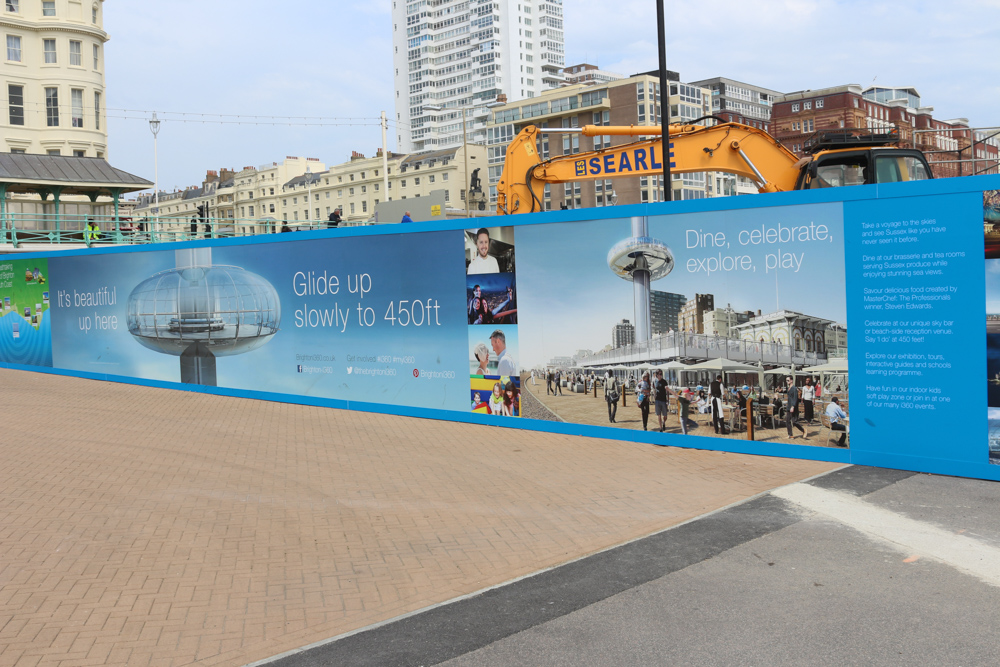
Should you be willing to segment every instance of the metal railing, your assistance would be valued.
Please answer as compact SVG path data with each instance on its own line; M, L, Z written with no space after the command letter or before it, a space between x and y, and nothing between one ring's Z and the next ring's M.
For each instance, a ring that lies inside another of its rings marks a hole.
M287 222L271 220L215 218L193 222L191 218L165 217L132 219L105 215L65 215L6 212L0 220L0 247L9 246L18 249L33 245L65 245L74 247L100 245L161 243L210 238L217 238L328 229L328 221L293 221ZM341 227L364 225L370 223L340 222ZM96 229L88 228L88 222L94 222Z
M721 358L744 363L786 366L792 364L801 367L821 364L828 359L827 353L799 350L788 344L746 341L710 335L675 332L657 336L646 342L634 344L595 354L579 361L581 366L588 367L607 365L625 365L681 359L696 359L704 361Z

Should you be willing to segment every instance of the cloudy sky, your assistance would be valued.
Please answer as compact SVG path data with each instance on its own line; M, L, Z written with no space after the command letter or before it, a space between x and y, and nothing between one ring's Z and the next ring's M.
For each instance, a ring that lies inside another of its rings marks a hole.
M378 120L381 110L393 116L390 0L282 0L145 0L105 3L105 27L111 38L105 51L110 161L117 167L153 180L153 143L147 120L154 109L163 121L159 136L159 182L165 190L201 183L206 169L254 167L292 155L318 158L328 166L348 160L353 150L372 156L382 143ZM668 2L667 65L686 81L723 76L786 92L852 83L915 87L940 119L966 117L975 127L1000 126L1000 0L973 0L889 2L882 0L716 0L698 10L690 3ZM626 76L658 67L655 0L615 0L612 12L606 0L564 0L566 64L589 62ZM389 131L389 150L396 148Z

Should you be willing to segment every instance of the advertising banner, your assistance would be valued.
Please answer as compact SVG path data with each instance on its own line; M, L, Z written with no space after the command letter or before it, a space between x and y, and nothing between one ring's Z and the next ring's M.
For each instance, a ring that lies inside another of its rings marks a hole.
M990 176L539 214L405 225L7 256L0 264L0 364L10 367L287 401L680 446L859 463L1000 480L1000 178Z

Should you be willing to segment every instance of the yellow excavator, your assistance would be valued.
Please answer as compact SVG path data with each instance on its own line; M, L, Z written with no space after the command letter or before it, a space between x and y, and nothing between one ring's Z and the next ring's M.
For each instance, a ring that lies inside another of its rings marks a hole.
M898 136L895 132L884 134L857 134L847 131L815 135L806 144L807 157L800 159L765 131L736 122L721 122L715 125L675 124L668 126L670 173L723 172L749 178L757 184L759 192L770 192L931 179L933 175L924 155L920 150L897 148ZM657 126L587 126L580 128L551 128L525 127L508 146L504 169L497 187L497 214L504 215L543 211L542 195L544 185L591 180L659 175L663 174L661 128ZM541 133L568 133L590 136L634 136L643 138L632 143L541 160L537 149L537 139Z

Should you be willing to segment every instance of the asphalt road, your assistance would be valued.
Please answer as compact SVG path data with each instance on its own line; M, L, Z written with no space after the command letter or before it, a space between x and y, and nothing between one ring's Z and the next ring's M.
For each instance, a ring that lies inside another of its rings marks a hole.
M444 665L458 667L653 665L1000 665L1000 642L996 629L1000 589L1000 486L996 483L851 466L804 484L792 485L672 529L493 590L281 658L268 664L292 667L327 665Z

